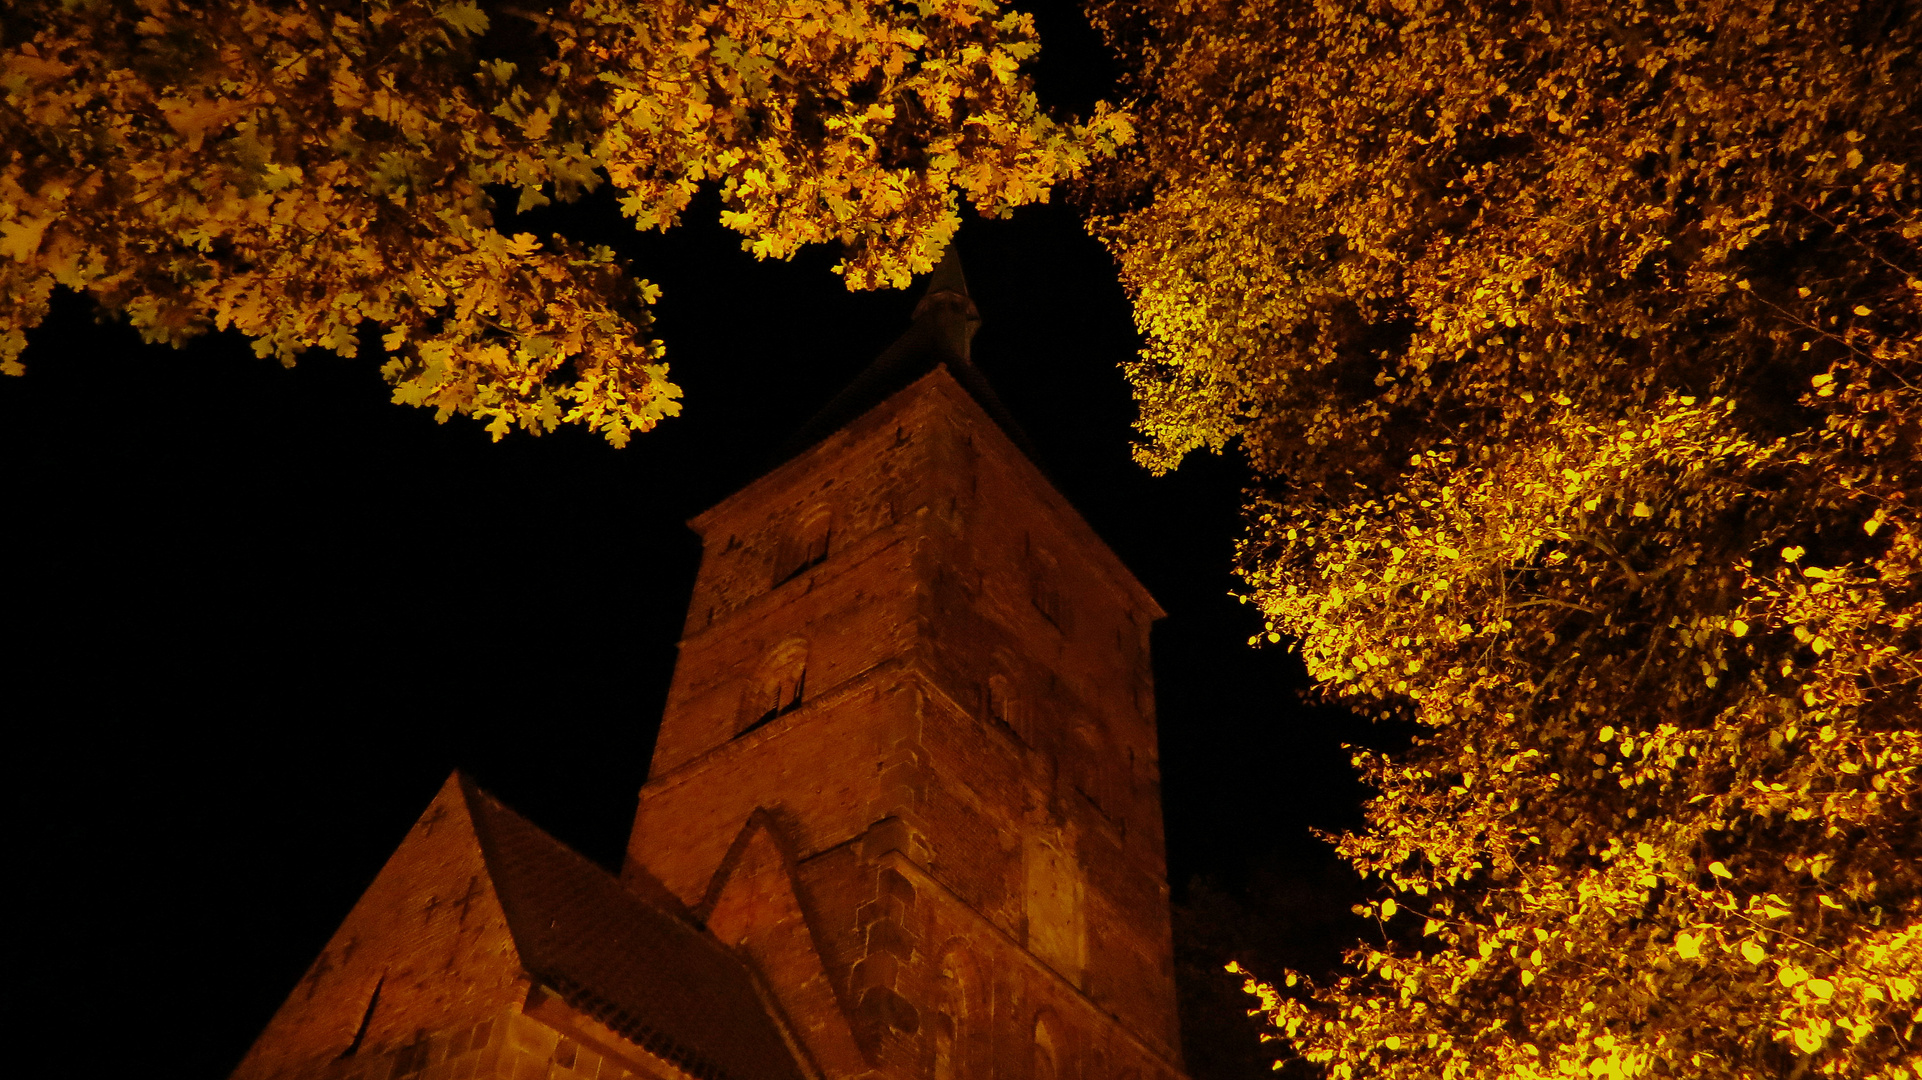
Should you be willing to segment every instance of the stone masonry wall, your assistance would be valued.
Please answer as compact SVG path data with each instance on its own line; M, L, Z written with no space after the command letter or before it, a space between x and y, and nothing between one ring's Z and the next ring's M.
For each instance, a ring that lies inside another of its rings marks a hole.
M508 1008L478 1020L421 1032L404 1044L317 1059L286 1075L292 1080L689 1080L684 1073L647 1055L637 1047L624 1047L626 1053L611 1050L609 1040L585 1039L577 1032L559 1030L524 1014L519 1008Z
M768 810L797 852L803 904L840 997L854 1014L860 1037L888 1075L1030 1077L1037 1052L1056 1055L1055 1076L1177 1076L1172 976L1147 633L1159 610L1072 510L945 372L939 371L695 521L706 548L650 779L642 792L628 857L697 908L728 847L757 806ZM761 717L756 680L804 655L805 679L796 704Z
M690 1080L684 1073L529 982L483 860L480 843L457 777L444 785L233 1074L233 1080ZM530 1001L542 1016L527 1015Z
M312 1075L326 1063L392 1054L419 1041L424 1033L481 1023L518 1003L528 990L503 914L489 881L471 821L456 781L450 779L346 918L234 1073L234 1080L253 1080Z

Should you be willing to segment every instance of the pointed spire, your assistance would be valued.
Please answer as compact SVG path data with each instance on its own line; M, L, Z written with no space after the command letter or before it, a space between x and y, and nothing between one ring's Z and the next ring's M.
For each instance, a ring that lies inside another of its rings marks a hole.
M935 266L925 289L926 294L945 292L953 293L966 298L969 294L957 247L951 243Z
M936 350L963 361L970 360L971 340L981 323L980 314L969 294L957 247L951 244L933 271L913 314L910 329L902 338L903 343L921 332Z
M840 429L935 367L944 365L1030 458L1034 457L1031 445L971 361L971 340L983 321L968 291L957 248L952 243L932 272L907 330L791 438L777 455L776 462L785 461Z
M914 310L913 319L916 326L927 322L942 347L961 359L969 359L971 340L981 322L981 317L969 294L957 247L950 245L943 257L933 270L922 297Z

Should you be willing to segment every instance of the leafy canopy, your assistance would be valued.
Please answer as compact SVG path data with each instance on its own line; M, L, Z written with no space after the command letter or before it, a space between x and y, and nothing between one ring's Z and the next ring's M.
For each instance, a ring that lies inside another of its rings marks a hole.
M1287 1047L1340 1077L1915 1076L1922 973L1922 462L1922 232L1916 12L1908 5L1857 0L1454 0L1201 0L1097 9L1138 80L1142 139L1105 179L1098 230L1119 260L1147 346L1128 372L1139 396L1142 461L1163 470L1197 449L1239 448L1257 473L1239 565L1270 642L1291 638L1329 694L1418 725L1409 752L1356 758L1378 792L1363 832L1339 838L1342 854L1381 883L1381 942L1351 952L1349 973L1322 987L1293 974L1254 988Z
M0 15L0 370L19 375L27 332L44 318L56 284L90 295L106 311L125 314L149 341L179 343L209 328L236 329L285 363L314 346L353 356L364 321L381 328L395 400L485 419L494 436L580 422L618 445L680 409L648 311L659 289L630 277L610 251L495 228L495 195L512 191L521 210L612 183L637 228L670 228L703 184L719 186L726 222L757 257L785 258L807 243L839 242L849 288L899 287L930 266L955 232L960 198L989 215L1038 199L1130 134L1125 120L1100 109L1090 124L1059 124L1041 112L1020 68L1038 49L1031 19L985 0L934 0L904 7L858 0L587 0L513 7L459 0L215 0L20 0Z

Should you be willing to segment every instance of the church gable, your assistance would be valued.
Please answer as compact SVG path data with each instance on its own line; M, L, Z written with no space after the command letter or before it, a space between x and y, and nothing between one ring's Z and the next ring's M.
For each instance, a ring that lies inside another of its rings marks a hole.
M450 777L293 991L234 1074L235 1080L253 1080L346 1071L356 1057L384 1055L416 1041L419 1032L481 1022L506 1010L526 996L525 978L504 912L493 888L459 777Z
M455 774L449 779L233 1075L235 1080L446 1080L538 1074L561 1080L812 1080L741 958L701 929L659 884L638 876L627 886Z
M829 1077L853 1076L871 1067L855 1040L845 1004L831 982L799 893L792 850L778 835L772 816L762 810L752 814L714 876L704 908L707 928L718 940L739 950L758 971L815 1064Z

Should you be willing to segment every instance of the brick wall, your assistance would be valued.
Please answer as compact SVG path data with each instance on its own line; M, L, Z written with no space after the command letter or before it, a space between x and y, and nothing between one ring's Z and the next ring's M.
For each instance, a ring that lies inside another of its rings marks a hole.
M233 1074L233 1080L694 1080L531 982L524 971L482 857L480 842L457 779L451 777L355 906Z
M1015 1080L1030 1076L1037 1008L1056 1016L1058 1078L1086 1065L1102 1075L1174 1076L1176 1033L1147 630L1160 611L1090 529L948 375L940 370L694 521L705 551L649 782L642 790L629 856L691 905L700 905L724 854L755 808L766 808L794 848L804 902L838 993L854 1011L865 1044L893 1075L929 1076L973 1062ZM764 718L741 701L773 652L805 641L805 689L798 707ZM971 1017L953 1013L969 993L980 999ZM957 998L956 979L978 983Z
M829 1079L1179 1080L1147 631L1159 610L1083 522L943 370L696 520L706 548L650 779L642 791L628 857L695 910L734 927L769 978L808 983L771 988L793 1024L823 1049ZM234 1075L241 1080L692 1080L531 982L520 963L457 781L449 782L345 921ZM725 905L713 886L750 819L767 835ZM851 1019L853 1042L821 1033Z
M314 1075L332 1062L352 1072L356 1058L382 1059L421 1042L427 1033L484 1024L520 1002L528 991L500 904L489 883L472 822L456 782L450 779L314 962L234 1074L234 1080Z
M514 1007L470 1023L464 1022L421 1033L403 1045L370 1049L350 1056L316 1058L283 1075L292 1080L692 1080L683 1071L611 1036L597 1040L571 1027L552 1027Z

